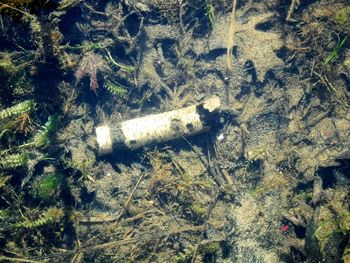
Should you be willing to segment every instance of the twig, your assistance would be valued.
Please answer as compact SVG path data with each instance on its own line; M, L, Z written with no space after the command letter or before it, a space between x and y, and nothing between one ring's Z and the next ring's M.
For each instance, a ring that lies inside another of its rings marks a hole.
M1 5L0 8L1 11L2 7L6 7L13 10L23 14L24 15L28 17L33 20L35 20L35 16L30 14L27 12L21 10L14 7L1 2L0 3Z
M292 0L292 1L287 14L286 21L292 22L296 22L297 20L293 18L292 17L293 14L295 10L299 4L299 0Z
M15 258L3 256L0 256L0 261L2 262L6 260L6 261L15 262L21 262L36 263L42 263L46 261L38 261L29 259L21 258Z
M182 33L185 33L185 29L183 23L184 7L187 3L183 3L183 0L179 0L179 19L180 29Z
M96 10L91 6L85 2L82 4L87 8L93 13L100 15L107 16L106 13L99 11Z
M92 217L79 219L79 223L82 224L98 224L113 223L119 220L119 215L116 215L118 216L102 219L104 218ZM149 214L155 213L156 212L160 214L164 214L162 212L158 210L153 209L151 210L145 211L138 214L132 217L124 219L124 220L120 222L122 224L129 223L133 221L138 220L144 217Z
M321 75L321 74L315 71L313 73L318 77L320 82L324 85L325 85L329 92L331 93L333 92L336 98L342 105L346 107L350 107L350 106L347 102L347 98L335 88L329 80L326 74Z
M174 231L162 232L155 234L148 234L150 235L144 234L139 237L131 238L127 240L122 240L114 241L97 245L96 245L89 247L82 248L82 251L86 252L89 251L97 250L109 247L114 247L137 242L142 241L147 241L162 238L179 234L186 232L201 232L205 230L206 229L206 225L201 225L199 226L193 226L185 227L178 229Z
M207 169L208 173L212 176L212 178L216 184L219 188L226 184L220 173L217 172L217 171L211 162L210 158L208 155L208 159L197 149L193 147L191 143L183 136L181 136L185 141L192 149L199 159Z
M156 254L156 252L159 246L161 239L160 237L155 243L154 247L147 260L145 261L149 263L151 262L155 262L151 260L153 259L153 258Z
M124 203L122 211L115 217L113 218L102 220L98 220L94 219L90 222L87 220L82 220L81 223L85 223L85 224L89 223L93 224L104 223L113 223L113 225L117 225L121 218L124 214L128 208L132 199L133 196L138 187L145 175L143 172L139 179L129 196L125 203ZM95 239L102 235L100 234L98 234L91 239L85 242L87 243L91 242L94 238ZM140 213L143 214L138 216L143 217L144 214ZM75 252L79 252L80 251L79 249Z
M124 214L129 207L129 206L134 194L139 186L141 182L145 176L146 173L142 173L142 174L136 184L129 196L125 203L124 202L123 208L119 215L117 216L116 221L117 222L119 222L120 219Z
M117 66L118 67L125 71L130 72L134 70L134 67L121 64L115 61L113 57L112 57L110 52L105 48L105 52L106 51L109 58L111 62Z
M161 232L154 234L155 233L150 234L144 233L138 237L110 242L96 245L88 246L81 248L79 248L61 253L53 254L42 257L45 258L50 258L64 256L74 255L81 252L89 252L101 249L113 247L117 247L128 244L135 243L143 241L148 241L158 239L188 232L201 232L206 229L206 225L194 226L184 227L173 231ZM21 261L26 262L41 263L40 261Z
M221 193L218 193L212 200L209 204L207 209L207 213L205 218L205 222L203 225L206 227L208 226L208 221L210 217L211 213L213 209L217 203L220 197ZM204 235L204 231L206 228L203 231L202 230L201 236L202 234L202 239L196 246L194 250L193 255L191 261L191 263L195 263L196 262L196 258L201 244L203 243L205 238Z
M227 68L230 72L232 69L232 62L231 64L232 58L232 50L234 42L234 38L235 30L234 26L235 24L235 15L237 0L233 0L232 5L233 5L232 10L230 24L227 41Z

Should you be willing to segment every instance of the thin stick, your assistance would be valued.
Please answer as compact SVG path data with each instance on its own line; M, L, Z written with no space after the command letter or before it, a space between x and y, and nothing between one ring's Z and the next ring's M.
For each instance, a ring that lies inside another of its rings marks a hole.
M294 12L297 7L298 3L299 5L299 0L292 0L292 1L289 8L286 19L286 21L292 22L296 22L297 20L293 18L292 17L292 16Z
M107 16L106 13L99 11L95 10L93 7L88 4L84 2L83 5L87 8L93 13L100 15Z
M48 262L46 261L38 261L29 259L21 258L15 258L3 256L0 256L0 261L7 260L5 261L16 262L24 262L33 263L37 263Z
M207 213L206 215L204 225L203 223L204 228L201 234L202 235L202 239L196 246L193 252L193 257L192 255L191 263L195 263L196 261L196 259L200 246L203 242L205 238L204 233L205 230L208 225L208 221L210 217L212 211L214 207L217 203L219 199L220 195L220 193L219 192L209 204L207 208Z
M145 241L148 241L175 235L180 234L187 232L201 232L205 230L206 229L206 225L201 225L197 226L192 226L180 228L174 231L166 232L161 232L154 234L146 234L146 233L141 236L133 238L122 240L114 241L110 242L82 248L80 251L87 252L106 248L111 247L116 247L127 244Z
M138 188L141 182L145 176L145 172L144 174L143 172L136 184L129 196L123 207L123 208L119 215L117 216L116 221L116 222L120 222L119 221L124 214L126 212L129 207L129 206L134 194Z
M231 64L232 58L232 50L234 42L234 38L235 30L234 26L235 24L235 12L236 8L237 0L233 0L232 5L233 5L232 10L230 24L227 41L227 68L230 72L232 69L232 62Z
M35 18L35 16L30 14L27 12L21 10L14 7L1 2L0 1L1 7L0 5L0 10L4 7L6 7L10 9L14 10L21 13L26 16L34 20Z
M114 217L103 219L97 217L87 218L80 219L79 222L81 224L98 224L113 223L118 220L120 219L119 214L115 217ZM121 221L121 224L129 223L131 222L142 218L149 214L157 212L163 214L159 211L155 210L149 210L140 213L132 217L124 219L125 220Z

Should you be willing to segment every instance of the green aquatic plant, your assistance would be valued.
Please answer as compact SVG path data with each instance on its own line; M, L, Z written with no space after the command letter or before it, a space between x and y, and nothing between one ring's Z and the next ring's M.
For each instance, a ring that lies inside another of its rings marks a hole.
M50 141L50 137L54 131L58 128L59 116L57 115L50 115L47 121L41 128L34 136L31 142L22 145L18 148L31 147L42 148L47 147Z
M1 209L0 212L0 219L5 219L10 217L11 213L10 214L10 209Z
M341 25L345 25L349 20L350 22L350 7L347 7L343 8L337 11L335 15L335 20Z
M57 9L59 10L63 10L71 8L81 3L84 0L62 0L59 5Z
M199 253L204 254L214 254L220 251L221 247L219 242L215 241L210 241L204 244L201 244L199 248Z
M39 219L33 220L31 220L27 218L23 221L14 225L18 228L21 228L32 229L36 228L49 224L57 223L63 218L64 214L63 210L59 208L53 207L51 207L44 212Z
M54 198L57 194L59 190L62 178L61 175L54 173L48 173L50 174L45 174L36 178L32 184L32 188L30 192L34 197L42 200L43 201L48 201Z
M347 211L341 213L335 217L331 216L330 217L330 212L326 213L325 214L320 221L314 235L317 239L320 244L320 245L322 252L325 246L325 245L332 236L336 233L342 233L344 234L349 233L350 229L350 213Z
M205 11L206 16L208 19L210 26L213 27L214 23L215 8L213 2L211 1L206 1L206 7L205 5L206 13Z
M174 260L177 263L186 263L191 262L192 256L193 258L193 253L192 249L191 251L187 249L186 248L184 252L179 252L176 256Z
M32 100L28 100L21 102L11 107L0 111L0 121L11 117L15 117L22 114L27 113L28 113L34 110L36 106L36 103Z
M41 31L41 27L40 23L35 15L31 14L27 11L29 9L24 8L24 4L28 6L31 3L36 1L30 0L15 0L17 1L11 0L13 1L4 1L0 2L0 13L2 13L6 11L10 11L10 12L6 14L14 15L13 14L17 15L19 14L23 15L23 17L22 21L31 23L30 24L30 28L31 26L32 33L40 33Z
M39 148L41 147L45 147L49 144L50 136L57 128L58 126L59 119L58 115L50 115L46 123L42 126L41 130L34 136L33 141L34 145Z
M303 191L299 192L296 196L295 194L295 198L296 200L311 201L312 197L312 192Z
M11 176L0 174L0 189L5 186L7 182L11 177ZM1 214L0 217L1 219Z
M110 92L115 95L119 97L124 97L128 94L128 90L124 87L111 81L107 80L105 83L105 88Z
M29 4L35 1L31 0L8 0L6 1L1 1L0 4L0 12L4 12L2 11L8 9L13 9L19 12L23 12L23 11L18 9L18 8L22 8L24 5Z
M109 61L116 66L122 70L130 73L135 71L135 67L116 62L114 58L112 56L110 52L106 49L104 50L106 51L108 56L107 55L107 60Z
M80 50L83 52L87 52L99 50L102 50L106 48L106 46L110 45L110 42L106 41L106 43L100 43L90 42L84 41L82 44L73 46L68 45L68 44L64 46L64 49L67 50Z
M337 44L333 49L329 55L328 55L324 61L324 64L328 64L334 61L339 55L341 49L345 43L348 37L347 36L342 39L338 36L338 40Z
M23 50L19 51L0 51L0 77L2 81L2 87L4 94L8 93L13 95L13 97L20 97L18 98L30 97L33 93L34 88L33 81L30 74L35 74L36 67L33 65L36 54L35 51L28 51Z
M207 213L207 208L203 205L195 203L192 203L189 207L190 210L196 218L204 218Z
M0 70L4 72L6 74L10 75L14 74L18 71L18 67L14 64L9 54L7 53L2 52L1 54L0 52Z
M23 153L21 154L11 154L3 156L1 156L0 164L0 168L3 169L9 169L18 167L26 165L28 161L28 155L27 155Z
M0 112L0 140L4 135L5 133L10 132L14 130L25 134L29 132L33 128L32 123L30 116L30 112L34 110L37 104L32 100L27 100L5 109Z

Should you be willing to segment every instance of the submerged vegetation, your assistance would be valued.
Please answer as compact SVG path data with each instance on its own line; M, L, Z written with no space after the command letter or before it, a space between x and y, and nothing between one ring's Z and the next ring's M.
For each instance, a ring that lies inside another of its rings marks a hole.
M181 0L159 1L114 0L108 1L70 0L52 1L13 0L0 3L0 262L9 262L265 262L349 262L350 248L350 195L350 5L346 0L304 2L300 1ZM99 156L93 128L102 123L116 124L120 121L157 112L176 109L196 103L213 94L218 94L223 104L220 118L207 133L130 152L118 148L108 156Z

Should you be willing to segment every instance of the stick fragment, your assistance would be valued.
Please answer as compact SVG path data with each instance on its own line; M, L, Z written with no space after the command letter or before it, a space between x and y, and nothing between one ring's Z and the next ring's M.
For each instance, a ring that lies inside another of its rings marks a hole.
M232 51L234 42L235 26L235 15L237 0L233 0L232 5L232 11L231 16L229 29L227 41L227 68L230 72L232 69Z

